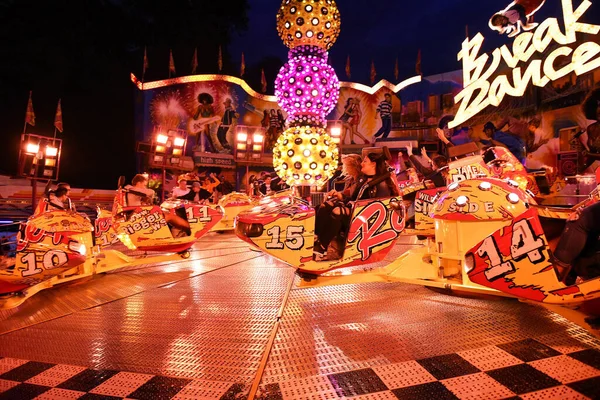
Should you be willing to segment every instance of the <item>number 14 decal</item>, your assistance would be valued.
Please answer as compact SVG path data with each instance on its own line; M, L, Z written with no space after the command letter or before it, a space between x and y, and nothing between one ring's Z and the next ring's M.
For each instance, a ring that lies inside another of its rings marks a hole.
M545 260L543 253L539 250L544 247L544 243L543 239L535 235L529 222L525 219L513 224L510 250L512 260L518 261L528 256L530 262L535 264ZM494 237L490 236L484 240L476 252L479 257L489 259L490 266L484 272L487 279L492 281L516 270L511 261L504 261Z

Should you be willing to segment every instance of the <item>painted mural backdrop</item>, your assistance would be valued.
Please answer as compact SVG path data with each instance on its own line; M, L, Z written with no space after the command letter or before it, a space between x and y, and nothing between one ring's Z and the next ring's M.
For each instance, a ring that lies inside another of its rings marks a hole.
M374 139L374 135L382 125L382 120L377 111L378 107L385 99L385 95L389 93L392 106L392 120L394 114L399 114L400 110L400 100L392 91L387 88L381 89L372 94L352 87L343 87L340 91L340 95L337 106L327 118L342 121L342 144L356 144L371 143Z
M204 144L206 152L220 152L227 153L233 145L233 134L237 125L263 126L270 136L275 137L280 133L285 116L271 97L258 94L250 95L237 84L223 80L218 79L187 83L164 84L149 90L144 90L144 112L142 132L140 136L144 140L149 140L156 126L166 129L182 129L188 131L190 147L200 148L201 133L205 134Z
M283 130L286 116L277 106L274 96L262 95L252 90L241 79L221 76L193 76L201 81L180 83L175 80L148 83L144 85L143 127L137 139L149 140L156 126L172 129L183 129L189 132L188 150L200 148L200 131L205 133L204 151L227 153L233 145L233 134L237 125L261 126L265 129L267 149ZM573 74L551 83L544 88L530 89L523 97L507 99L498 107L489 108L462 124L469 129L469 136L475 142L485 139L482 126L488 121L504 131L526 127L533 118L541 122L534 132L526 133L527 168L554 167L559 174L568 175L593 171L600 162L585 166L582 157L581 131L597 121L585 118L581 105L585 97L600 81L600 68L578 78ZM376 132L382 127L382 120L377 110L387 94L391 94L392 131L389 138L400 138L413 135L410 128L423 127L433 133L441 117L455 114L458 107L453 100L462 87L462 70L422 78L420 82L410 85L395 93L392 83L383 81L372 88L366 86L343 82L338 104L328 117L329 120L340 120L344 145L372 143ZM343 118L349 107L353 109L352 118ZM435 139L435 135L419 139Z
M137 133L139 140L149 140L157 125L167 129L184 129L189 133L191 146L200 146L198 133L204 132L208 138L205 151L221 151L232 146L233 134L237 125L262 126L266 132L266 143L275 142L278 136L284 129L286 114L277 106L275 96L263 95L254 91L241 79L229 76L215 75L198 75L142 84L134 76L132 79L142 91L144 105L141 131ZM329 120L343 120L345 144L356 143L371 143L374 139L374 134L382 128L385 101L391 103L392 128L400 126L403 111L408 110L401 102L402 94L411 84L401 90L399 86L383 80L373 87L343 81L338 104L328 117Z

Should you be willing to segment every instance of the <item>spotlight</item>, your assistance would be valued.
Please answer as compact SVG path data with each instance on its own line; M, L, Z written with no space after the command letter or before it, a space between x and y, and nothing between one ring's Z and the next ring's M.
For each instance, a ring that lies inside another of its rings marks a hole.
M56 147L50 146L46 146L45 152L47 157L56 157L58 153L58 149Z
M185 139L180 137L176 137L174 140L174 146L177 147L183 147L185 143Z
M168 136L167 136L163 134L158 134L156 138L156 142L162 144L166 144L168 141Z
M253 136L253 143L262 143L264 139L264 137L263 135L259 133L255 133Z
M29 143L27 143L26 148L26 152L32 154L37 154L39 150L39 144Z
M240 142L246 142L247 140L247 133L243 132L239 132L237 135L237 141Z

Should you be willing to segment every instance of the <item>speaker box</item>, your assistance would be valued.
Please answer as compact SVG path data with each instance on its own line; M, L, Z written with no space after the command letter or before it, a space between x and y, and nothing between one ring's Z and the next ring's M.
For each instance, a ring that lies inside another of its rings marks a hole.
M579 156L577 151L569 151L567 152L560 152L557 157L558 157L557 163L558 167L559 174L563 176L575 176L578 172L578 160Z
M548 179L546 175L535 175L535 180L541 194L545 194L546 195L550 194L550 185Z

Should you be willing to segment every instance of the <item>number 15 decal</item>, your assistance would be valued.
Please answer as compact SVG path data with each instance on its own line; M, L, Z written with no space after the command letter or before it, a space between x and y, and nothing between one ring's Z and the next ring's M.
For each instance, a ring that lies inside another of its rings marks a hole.
M297 250L301 249L304 245L304 238L302 235L304 232L304 226L288 226L286 232L286 237L285 246L292 250ZM273 238L270 241L266 243L265 247L268 249L284 249L284 243L280 241L280 237L281 229L279 226L275 226L267 230L267 234Z

